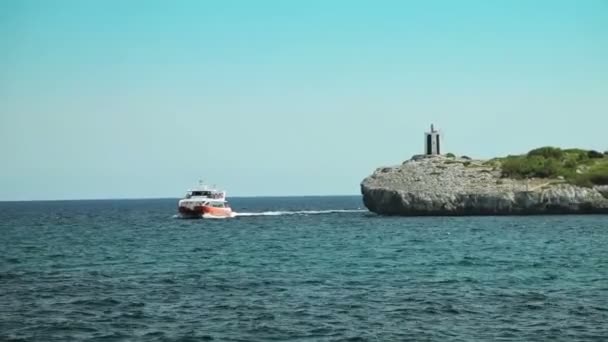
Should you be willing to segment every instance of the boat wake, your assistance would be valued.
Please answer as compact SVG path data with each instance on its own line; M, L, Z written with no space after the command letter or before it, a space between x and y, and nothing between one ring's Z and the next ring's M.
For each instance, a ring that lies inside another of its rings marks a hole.
M235 212L234 217L260 216L272 216L295 215L316 215L323 214L346 213L357 213L368 212L364 209L335 209L333 210L309 210L287 211L275 211L253 212Z
M274 216L297 215L305 216L308 215L335 214L340 213L363 213L369 211L365 209L334 209L332 210L307 210L285 211L274 211L252 212L234 212L229 216L216 216L209 214L204 214L200 216L200 218L209 219L224 219L238 217L245 217L268 216ZM177 219L181 218L185 218L178 214L177 214L172 217Z
M236 216L236 213L233 213L229 216L218 216L210 214L204 213L206 214L201 215L202 218L207 219L223 219L232 218Z

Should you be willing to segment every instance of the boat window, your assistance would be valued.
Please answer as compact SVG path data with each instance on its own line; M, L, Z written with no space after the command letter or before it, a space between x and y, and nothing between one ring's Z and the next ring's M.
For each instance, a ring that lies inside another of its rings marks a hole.
M192 196L197 196L210 197L211 193L210 191L193 191L192 194Z

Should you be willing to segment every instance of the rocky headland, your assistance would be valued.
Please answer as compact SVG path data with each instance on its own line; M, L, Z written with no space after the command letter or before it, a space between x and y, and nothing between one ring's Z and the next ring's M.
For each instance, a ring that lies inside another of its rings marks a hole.
M608 165L608 155L591 158L586 157L589 152L582 150L558 150L562 153L558 156L537 156L531 151L528 155L482 160L442 155L417 155L397 166L380 167L362 181L361 190L365 206L372 212L383 215L421 216L476 215L578 214L597 213L608 214L608 187L605 183L604 167ZM568 154L562 151L575 151Z

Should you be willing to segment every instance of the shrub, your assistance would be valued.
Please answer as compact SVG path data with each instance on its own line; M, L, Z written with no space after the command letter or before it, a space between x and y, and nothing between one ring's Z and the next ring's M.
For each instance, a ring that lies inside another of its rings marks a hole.
M591 183L598 185L608 185L608 164L604 163L605 164L600 164L593 167L592 167L586 175L589 179Z
M545 159L540 163L538 168L535 171L535 176L543 178L554 177L558 176L560 172L560 162L555 159Z
M535 156L512 157L505 160L502 165L502 170L503 176L519 178L524 178L535 177L544 178L557 176L560 172L560 164L558 160L535 155Z
M565 153L572 154L586 154L587 152L587 150L576 148L569 148L571 149L567 149L561 150Z
M446 157L451 158L455 158L455 155L452 153L448 153L447 152Z
M587 153L585 153L577 155L577 161L580 162L584 162L590 159L589 158L589 157Z
M566 176L566 179L571 183L575 185L587 187L591 187L594 185L608 185L608 163L602 163L593 165L587 172L580 174L576 173L572 173Z
M592 150L572 149L562 150L552 147L543 147L533 150L525 155L515 156L511 155L507 157L499 159L501 163L502 177L518 178L517 179L534 177L543 178L561 178L572 184L580 186L590 187L594 185L608 185L608 161L602 153Z
M608 185L608 174L590 173L592 174L588 174L588 175L590 182L596 185Z
M462 159L465 159L469 160L473 159L465 155L461 156Z
M588 152L587 150L572 148L573 149L569 149L561 150L565 153L564 158L573 159L580 162L586 161L589 159Z
M523 158L508 158L502 162L502 173L503 177L511 177L520 178L527 172L524 170L523 161L522 163Z
M592 187L593 185L588 176L589 175L578 174L568 179L569 183L570 183L577 186L586 187Z
M576 169L576 168L578 164L576 160L572 158L570 158L566 160L563 165L564 165L565 168L572 169Z
M592 159L603 158L604 156L603 154L599 152L594 150L591 150L587 152L587 154L588 158Z
M553 158L558 159L562 158L564 152L559 148L547 146L548 147L543 147L535 149L532 150L527 153L528 157L537 156L539 156L547 158Z

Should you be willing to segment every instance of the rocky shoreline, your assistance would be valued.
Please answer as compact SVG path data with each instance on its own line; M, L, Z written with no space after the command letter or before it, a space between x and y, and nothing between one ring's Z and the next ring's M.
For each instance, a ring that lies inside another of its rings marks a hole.
M569 184L563 180L542 178L522 180L503 177L499 167L488 165L482 160L473 160L466 158L452 158L441 155L418 155L398 166L378 168L361 182L361 189L364 205L372 212L383 215L420 216L498 215L574 214L608 214L608 186L581 187Z

